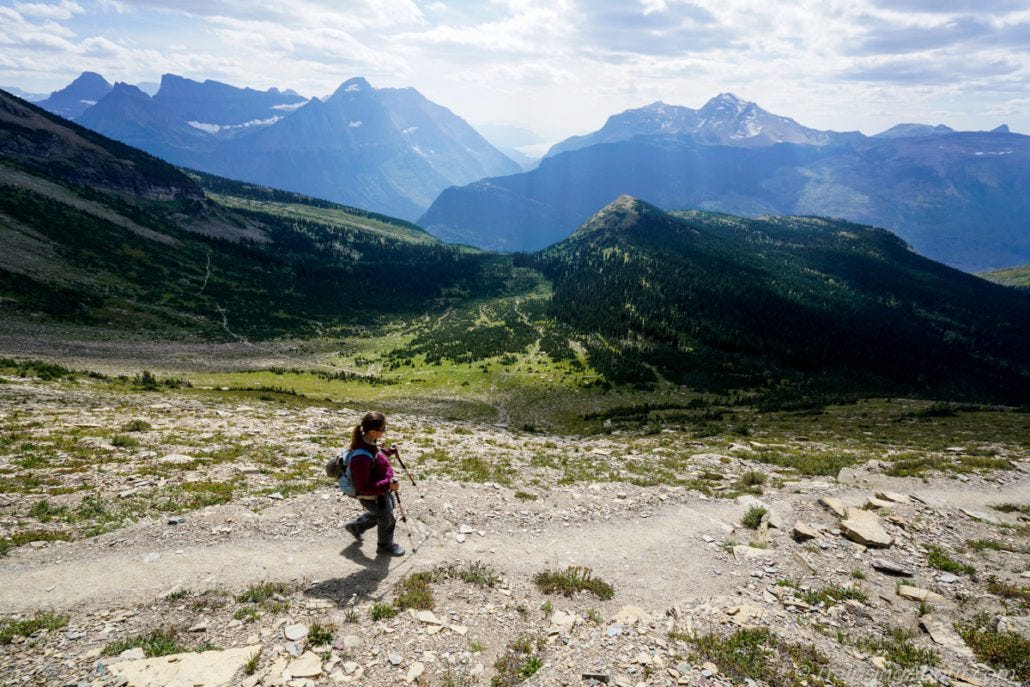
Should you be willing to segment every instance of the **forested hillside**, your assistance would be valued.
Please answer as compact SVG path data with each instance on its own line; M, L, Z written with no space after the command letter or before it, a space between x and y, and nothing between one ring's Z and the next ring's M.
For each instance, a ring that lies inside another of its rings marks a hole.
M613 380L651 386L659 377L707 389L773 388L786 383L847 393L942 393L958 397L1027 400L1030 396L1030 350L1024 345L1030 329L1030 297L922 258L892 234L841 221L799 217L753 220L701 212L672 214L625 196L604 209L565 241L524 259L554 280L551 315L573 326L587 341L591 363Z
M0 239L7 248L0 257L0 294L6 315L67 321L170 336L246 337L301 336L327 332L339 327L424 312L440 305L447 294L475 292L487 295L504 288L511 261L467 249L445 246L410 224L358 210L228 181L189 175L145 153L90 132L5 93L0 93ZM206 195L199 179L225 195L222 204ZM231 200L233 191L244 197Z

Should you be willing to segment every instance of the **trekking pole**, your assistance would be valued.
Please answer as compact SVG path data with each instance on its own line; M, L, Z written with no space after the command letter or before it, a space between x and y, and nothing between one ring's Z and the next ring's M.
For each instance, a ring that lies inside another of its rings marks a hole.
M400 499L399 492L391 491L391 496L394 500L398 508L400 515L400 521L406 523L407 521L406 513Z
M394 454L402 468L418 494L420 498L424 498L413 477L401 458L399 451L396 445L392 446Z
M400 499L399 492L391 492L391 497L395 500L400 516L400 521L406 525L407 521L406 514ZM418 552L418 547L415 543L412 535L411 528L406 526L404 529L408 537L412 552L413 553Z

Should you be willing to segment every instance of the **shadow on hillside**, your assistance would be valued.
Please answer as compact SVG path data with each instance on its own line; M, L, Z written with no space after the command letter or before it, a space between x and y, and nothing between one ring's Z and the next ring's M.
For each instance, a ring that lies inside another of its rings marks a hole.
M362 568L348 576L328 579L314 584L303 591L306 596L330 600L340 607L347 607L355 596L359 598L371 595L378 589L380 583L389 573L391 557L387 556L368 557L362 550L359 542L354 542L341 550L340 555L358 564Z

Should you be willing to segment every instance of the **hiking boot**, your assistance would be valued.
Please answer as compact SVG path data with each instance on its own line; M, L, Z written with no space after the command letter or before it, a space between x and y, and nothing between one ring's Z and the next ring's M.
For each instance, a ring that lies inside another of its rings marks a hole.
M357 527L354 523L349 523L345 525L345 530L351 534L358 543L362 542L362 533Z
M387 545L381 545L377 546L377 552L380 554L394 556L403 556L405 553L405 549L401 546L395 543Z

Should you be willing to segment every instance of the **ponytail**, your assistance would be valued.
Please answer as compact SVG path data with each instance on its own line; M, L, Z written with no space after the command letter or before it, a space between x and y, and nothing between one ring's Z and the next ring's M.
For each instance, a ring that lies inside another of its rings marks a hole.
M355 449L365 433L370 431L383 430L386 426L386 416L380 412L368 412L363 417L360 423L354 427L351 433L351 437L350 450Z

